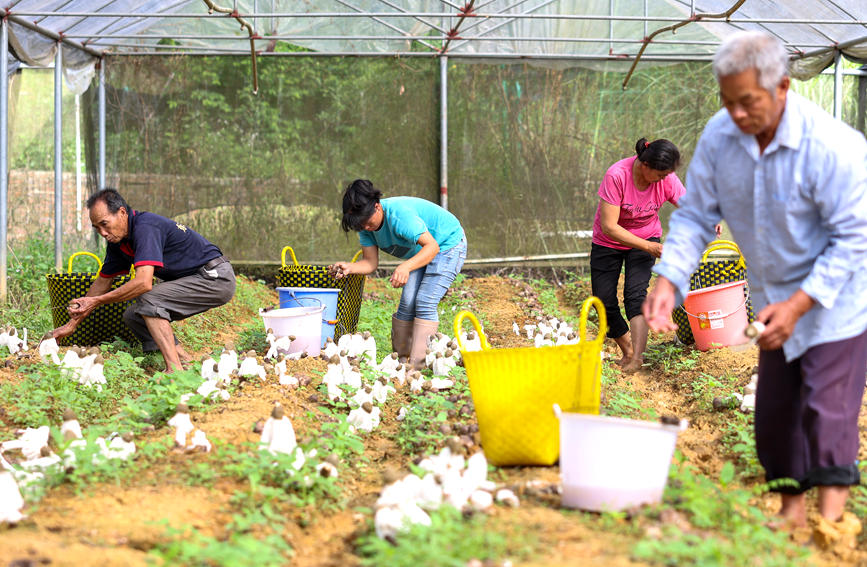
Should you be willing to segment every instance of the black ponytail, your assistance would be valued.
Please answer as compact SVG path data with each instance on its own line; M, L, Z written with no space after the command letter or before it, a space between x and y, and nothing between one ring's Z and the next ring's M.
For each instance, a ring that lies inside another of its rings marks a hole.
M646 138L641 138L636 144L635 149L638 159L652 169L659 171L669 171L677 169L680 164L680 154L678 149L671 141L664 139L659 139L649 143Z
M348 185L343 196L343 217L340 226L345 233L351 230L360 231L363 225L375 212L375 205L381 201L382 193L375 188L370 180L358 179Z

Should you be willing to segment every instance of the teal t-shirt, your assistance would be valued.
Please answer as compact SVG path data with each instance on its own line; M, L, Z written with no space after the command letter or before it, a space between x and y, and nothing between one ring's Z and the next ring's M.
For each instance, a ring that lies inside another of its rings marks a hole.
M414 197L394 197L380 200L384 213L383 225L376 231L359 231L360 246L376 246L382 251L402 259L409 259L421 250L421 246L417 242L420 236L426 231L431 234L439 246L441 252L454 248L464 237L464 231L458 219L451 213L433 202Z

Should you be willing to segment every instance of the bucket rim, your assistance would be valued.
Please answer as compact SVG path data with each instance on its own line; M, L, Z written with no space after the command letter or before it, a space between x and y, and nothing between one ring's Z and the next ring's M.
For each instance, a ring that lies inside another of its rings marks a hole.
M338 293L342 290L339 288L326 288L304 287L277 287L276 291L280 291L309 292L334 292Z
M646 429L659 430L667 431L676 433L681 431L683 425L677 424L666 424L659 421L636 420L625 418L592 414L562 411L559 417L561 424L566 419L573 421L585 421L609 424L614 425L621 425Z
M304 316L307 316L315 314L320 314L325 310L326 306L324 304L319 306L308 306L272 309L267 311L262 311L263 308L260 308L259 315L263 317L284 318ZM297 313L287 313L291 311L297 311Z
M687 296L692 296L699 295L703 293L718 291L732 287L739 286L745 286L747 282L746 280L738 280L736 281L723 283L708 287L691 290L687 292Z

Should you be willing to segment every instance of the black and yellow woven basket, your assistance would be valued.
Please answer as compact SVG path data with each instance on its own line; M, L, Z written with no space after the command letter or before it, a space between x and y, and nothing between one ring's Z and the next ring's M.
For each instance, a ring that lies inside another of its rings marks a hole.
M65 325L70 319L65 307L74 299L85 296L102 267L102 261L95 255L88 252L79 252L70 256L68 264L68 272L64 274L46 274L53 319L55 328ZM113 340L117 337L134 344L139 341L123 322L123 312L134 300L101 305L79 324L71 335L57 340L58 344L66 346L76 345L83 346L92 346ZM97 261L99 266L96 272L72 272L73 259L80 255L92 256ZM128 274L114 279L111 289L115 289L131 279L132 275Z
M281 267L277 273L278 287L339 288L337 307L337 320L334 336L335 342L341 335L354 333L357 328L365 279L365 275L351 274L338 280L329 275L327 266L303 265L299 264L293 249L289 246L285 246L281 253ZM286 265L286 251L291 253L293 265ZM363 251L359 250L351 261L355 262Z
M736 243L725 240L715 240L709 244L696 271L692 274L690 282L690 290L700 289L726 283L742 280L747 280L747 272L744 259ZM682 305L673 310L672 317L678 327L676 332L678 340L685 344L692 344L694 340L687 314ZM730 259L713 261L708 259L711 252L725 249L735 251L739 258L735 260ZM747 287L744 293L747 293L746 304L748 321L753 322L755 318Z

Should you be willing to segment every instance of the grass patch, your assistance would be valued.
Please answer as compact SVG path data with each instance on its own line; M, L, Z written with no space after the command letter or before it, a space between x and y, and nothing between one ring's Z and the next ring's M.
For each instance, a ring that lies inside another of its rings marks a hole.
M470 559L488 561L526 555L530 544L526 535L506 535L490 529L488 517L481 515L475 515L465 521L460 511L451 506L445 505L438 510L430 512L431 526L412 525L408 531L399 535L395 543L380 539L372 530L358 540L358 548L361 554L361 564L365 566L414 567L465 567Z
M765 526L766 516L749 502L756 496L756 491L745 490L734 485L735 471L732 463L726 463L722 469L718 483L698 473L687 464L679 463L672 471L665 497L666 503L685 515L692 527L684 531L673 524L663 525L663 537L658 540L642 540L633 549L633 556L657 565L678 566L726 567L731 565L777 567L803 564L810 557L810 552L791 542L788 533L772 531Z

